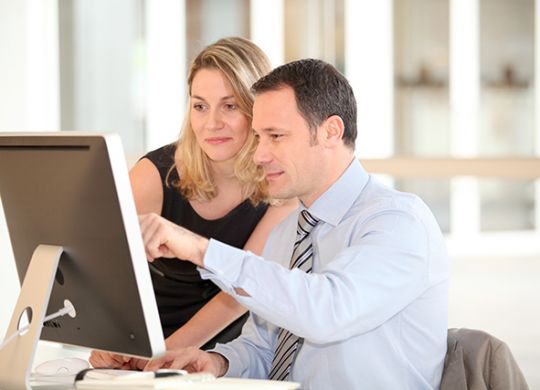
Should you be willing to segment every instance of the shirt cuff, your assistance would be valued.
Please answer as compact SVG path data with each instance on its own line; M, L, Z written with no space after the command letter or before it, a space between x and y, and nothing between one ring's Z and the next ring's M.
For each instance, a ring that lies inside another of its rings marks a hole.
M226 344L220 344L218 343L213 349L206 351L216 353L224 357L228 362L228 366L227 370L223 376L226 377L230 377L241 378L243 373L242 367L239 363L239 358L235 351L231 347Z
M218 279L222 282L232 287L238 281L242 267L244 259L247 253L242 250L213 239L210 239L203 261L204 268L199 268L202 279Z

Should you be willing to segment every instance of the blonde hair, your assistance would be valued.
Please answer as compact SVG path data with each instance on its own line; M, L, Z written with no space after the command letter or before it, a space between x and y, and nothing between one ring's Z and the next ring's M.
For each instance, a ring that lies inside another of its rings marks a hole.
M251 130L252 112L254 96L250 88L258 79L270 72L271 66L267 57L261 49L249 40L238 37L232 37L219 40L203 49L193 61L189 70L187 81L190 97L193 80L197 72L202 69L216 69L220 70L232 86L235 99L241 112L248 118L249 126L248 136L245 143L235 157L234 164L234 175L241 183L245 197L251 200L255 204L263 200L268 200L267 187L262 168L256 165L252 160L257 144L254 134ZM206 201L210 200L217 196L218 190L212 179L209 159L201 148L196 139L188 114L185 118L180 137L177 143L179 161L177 162L181 177L178 183L173 183L187 199L193 200Z

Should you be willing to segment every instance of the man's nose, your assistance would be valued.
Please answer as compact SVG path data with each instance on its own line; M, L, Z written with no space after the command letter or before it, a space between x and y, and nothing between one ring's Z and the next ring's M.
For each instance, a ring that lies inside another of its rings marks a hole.
M259 140L259 141L253 156L253 161L258 165L263 165L267 164L272 161L272 157L270 151L268 147L264 141Z

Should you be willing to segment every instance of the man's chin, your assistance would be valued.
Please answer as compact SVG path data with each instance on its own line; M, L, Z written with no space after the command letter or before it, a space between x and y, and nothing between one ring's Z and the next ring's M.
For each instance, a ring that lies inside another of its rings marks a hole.
M268 190L271 197L275 199L281 199L285 200L293 197L295 197L290 195L290 192L283 188L275 188L275 189L270 186Z

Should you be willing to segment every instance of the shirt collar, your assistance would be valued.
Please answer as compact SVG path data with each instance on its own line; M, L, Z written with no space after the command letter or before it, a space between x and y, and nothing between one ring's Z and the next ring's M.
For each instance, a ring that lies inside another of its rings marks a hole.
M369 180L369 176L358 160L355 157L349 166L332 186L316 200L308 210L311 214L325 222L335 226L340 222L351 207L362 191ZM305 209L303 205L299 209Z

